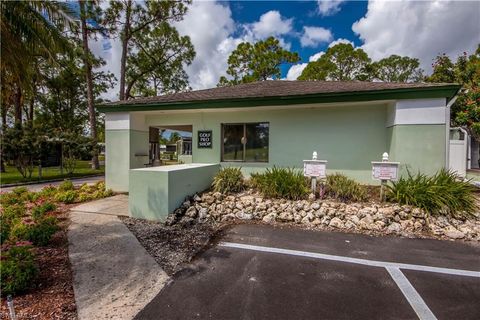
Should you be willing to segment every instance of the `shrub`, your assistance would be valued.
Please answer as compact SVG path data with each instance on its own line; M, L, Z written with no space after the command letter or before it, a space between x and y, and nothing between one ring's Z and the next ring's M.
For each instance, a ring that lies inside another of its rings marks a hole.
M55 195L57 191L57 188L53 186L50 185L45 187L39 192L37 192L37 196L38 195L41 197L51 197Z
M267 169L265 173L259 174L259 173L251 175L251 183L253 187L258 189L264 196L275 198L285 198L295 200L303 198L308 194L309 190L306 178L304 177L302 171L288 168L280 168L274 167L271 169Z
M49 216L50 217L45 217L38 221L34 224L29 226L28 239L25 240L31 241L34 245L39 246L43 246L47 245L50 241L52 236L60 229L58 225L58 221L55 217Z
M53 234L59 230L58 224L58 220L54 217L45 217L33 223L28 224L23 222L17 222L12 228L10 232L10 241L28 241L32 242L35 246L44 246L48 244Z
M33 208L31 214L33 219L36 220L37 220L44 217L45 213L50 212L56 210L56 206L54 203L47 201L40 205Z
M15 193L11 192L7 193L5 193L1 194L0 199L0 203L3 208L13 205L17 204L22 203L25 201L19 197Z
M30 246L13 246L8 251L2 252L2 256L0 261L1 279L1 290L3 295L16 294L26 290L30 285L37 272L34 261L34 257Z
M349 178L342 174L336 173L327 176L326 180L325 193L330 196L336 199L343 201L365 201L367 198L367 189L363 186L352 179Z
M74 190L74 186L71 180L65 180L59 185L58 190L61 191L67 191Z
M474 194L475 187L468 182L470 181L464 181L454 173L448 170L442 169L433 176L429 176L419 173L413 175L408 171L406 177L402 177L397 181L390 184L387 188L387 199L401 204L412 205L423 209L430 214L441 214L450 215L457 218L464 218L470 216L476 211L477 207Z
M238 192L244 189L244 178L240 168L229 167L227 168L222 168L215 176L213 180L213 184L212 185L215 192L228 193L234 192Z
M73 190L69 190L67 191L59 192L55 194L54 199L59 202L62 202L67 204L75 202L76 196L77 196L77 192Z

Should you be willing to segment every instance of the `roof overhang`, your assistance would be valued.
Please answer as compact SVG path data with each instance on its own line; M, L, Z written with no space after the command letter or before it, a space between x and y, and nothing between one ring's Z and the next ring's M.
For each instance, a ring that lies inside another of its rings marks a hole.
M144 111L167 110L183 110L233 108L256 107L266 106L327 103L384 100L419 99L428 98L445 98L449 100L456 96L461 86L456 84L442 86L394 89L347 92L323 93L303 95L292 95L273 97L258 97L235 99L224 99L192 101L184 101L160 103L145 103L141 104L129 103L110 105L101 105L97 107L99 111L104 113L117 112Z

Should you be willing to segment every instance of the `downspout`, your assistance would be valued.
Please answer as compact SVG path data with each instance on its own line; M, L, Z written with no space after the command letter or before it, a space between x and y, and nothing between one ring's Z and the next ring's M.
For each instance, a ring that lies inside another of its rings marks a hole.
M449 170L449 162L450 142L450 115L451 107L455 102L457 100L458 96L456 93L455 96L447 103L446 108L445 114L446 124L446 135L445 148L446 146L445 153L446 157L445 158L445 169Z

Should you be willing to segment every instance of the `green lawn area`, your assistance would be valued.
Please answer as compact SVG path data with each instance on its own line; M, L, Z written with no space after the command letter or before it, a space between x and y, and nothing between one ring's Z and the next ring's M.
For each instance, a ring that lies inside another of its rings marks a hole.
M38 167L35 167L34 171L30 179L24 179L15 167L10 166L6 166L6 173L0 173L0 184L7 184L23 182L27 182L48 180L57 179L79 177L92 175L104 173L104 165L98 170L94 170L90 168L90 161L77 161L76 169L73 174L69 175L65 173L61 175L59 167L52 167L42 168L42 180L39 179L38 174Z

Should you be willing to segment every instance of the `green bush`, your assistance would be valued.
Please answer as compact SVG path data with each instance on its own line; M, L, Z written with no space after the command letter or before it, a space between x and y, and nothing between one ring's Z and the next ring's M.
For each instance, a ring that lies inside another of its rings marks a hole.
M27 224L20 221L13 225L11 229L9 239L12 241L28 241L32 242L36 246L44 246L48 244L53 234L59 230L58 221L55 217L49 216L40 219L34 223L30 224Z
M37 192L37 195L40 197L52 197L56 194L57 190L57 188L53 186L52 185L44 187L40 192Z
M467 181L463 181L456 173L443 169L432 176L427 176L420 173L413 175L408 171L406 177L402 177L397 181L390 184L387 188L387 199L402 204L411 205L423 209L428 213L433 215L440 214L449 215L458 218L464 218L472 215L477 209L474 193L476 188Z
M36 220L37 220L44 217L45 213L50 212L56 210L56 206L54 203L47 201L42 204L33 208L31 214L33 219Z
M212 185L215 192L220 192L225 194L227 193L243 191L244 187L244 178L240 168L229 167L227 168L222 168L215 176L213 180L213 184Z
M74 190L74 186L71 180L65 180L59 185L58 190L61 191L67 191Z
M48 216L50 217L45 217L38 221L34 224L30 226L27 240L32 242L35 246L43 246L47 245L50 241L52 236L60 229L58 225L58 220L52 216Z
M37 272L34 260L34 256L30 246L12 246L9 250L2 252L2 256L0 262L1 282L1 290L3 295L16 294L23 292L30 286Z
M23 205L24 201L24 200L16 194L12 192L8 192L10 193L5 193L1 194L0 199L0 203L3 208L13 205L22 203Z
M54 199L59 202L62 202L67 204L72 203L74 203L77 196L77 192L74 190L70 190L66 191L62 191L55 194Z
M298 170L287 168L281 168L273 167L272 169L268 169L263 173L251 174L251 183L253 187L258 189L264 196L275 198L285 198L295 200L303 198L309 193L307 181L302 172Z
M325 189L325 194L339 200L347 202L350 201L366 201L368 193L366 188L352 179L349 178L342 174L336 173L335 174L327 175Z

